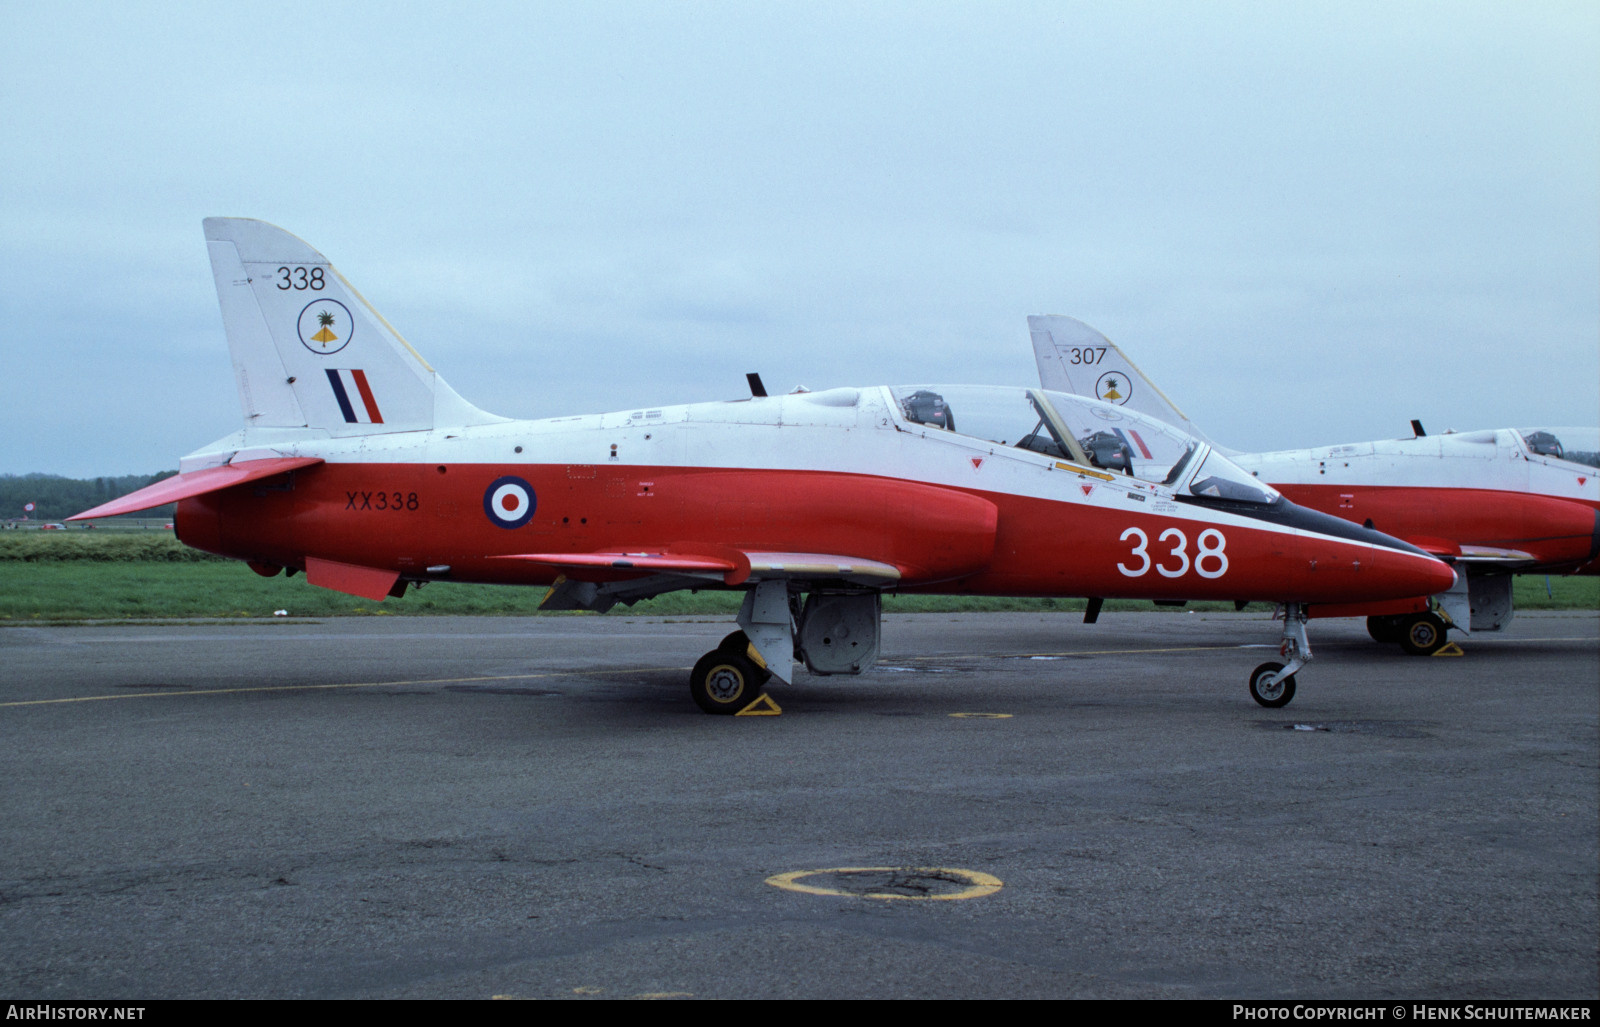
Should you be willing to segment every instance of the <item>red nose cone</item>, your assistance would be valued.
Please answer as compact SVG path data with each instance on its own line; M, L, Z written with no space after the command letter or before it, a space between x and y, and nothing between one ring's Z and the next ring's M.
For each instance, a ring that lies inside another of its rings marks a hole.
M1455 571L1447 564L1433 556L1388 549L1376 555L1374 570L1389 598L1406 598L1433 595L1449 590L1455 583Z
M1425 586L1419 588L1417 595L1432 595L1447 591L1455 584L1456 572L1448 565L1437 559L1431 558L1413 557L1414 562L1419 566L1415 572L1419 579L1428 582Z

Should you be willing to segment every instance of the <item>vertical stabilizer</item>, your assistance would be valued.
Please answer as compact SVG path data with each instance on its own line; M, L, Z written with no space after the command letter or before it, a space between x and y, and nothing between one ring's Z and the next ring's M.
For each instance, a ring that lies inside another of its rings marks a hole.
M1128 408L1170 424L1215 447L1209 438L1181 412L1119 348L1096 329L1074 318L1058 315L1036 315L1027 317L1042 388L1094 398Z
M321 254L295 236L263 221L208 217L204 229L246 426L278 428L309 427L340 436L423 430L443 426L504 420L467 405Z

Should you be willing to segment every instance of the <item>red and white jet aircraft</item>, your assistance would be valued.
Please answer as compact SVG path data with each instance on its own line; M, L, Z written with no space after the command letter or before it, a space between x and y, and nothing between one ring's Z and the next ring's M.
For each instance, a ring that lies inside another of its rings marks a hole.
M748 709L769 677L789 682L796 658L818 674L856 674L873 667L879 649L881 596L886 591L1005 595L1264 600L1287 603L1283 651L1289 662L1263 664L1250 677L1250 691L1263 705L1282 706L1294 695L1295 673L1310 657L1303 610L1310 604L1389 600L1441 591L1455 578L1448 566L1404 542L1288 503L1210 447L1160 422L1112 405L1037 389L960 387L856 388L538 420L509 420L464 401L315 249L279 228L251 219L207 219L204 227L244 416L242 429L182 459L181 474L77 517L109 516L178 500L177 534L186 544L245 561L260 574L303 571L313 584L379 600L434 581L552 586L543 608L597 610L685 587L745 590L737 631L697 663L691 675L691 696L708 713ZM1110 429L1138 439L1151 455L1129 476L1095 468L1082 442Z
M1465 571L1454 587L1428 603L1414 601L1318 607L1313 615L1367 614L1370 635L1379 642L1397 642L1414 655L1434 652L1445 644L1447 630L1497 631L1512 620L1512 574L1600 574L1600 428L1504 429L1427 436L1413 421L1414 438L1252 454L1223 450L1235 463L1294 502L1404 539ZM1043 386L1083 396L1091 396L1177 425L1211 443L1117 346L1084 322L1064 316L1031 316L1028 321ZM1115 468L1142 459L1136 448L1110 437L1098 455L1098 466Z

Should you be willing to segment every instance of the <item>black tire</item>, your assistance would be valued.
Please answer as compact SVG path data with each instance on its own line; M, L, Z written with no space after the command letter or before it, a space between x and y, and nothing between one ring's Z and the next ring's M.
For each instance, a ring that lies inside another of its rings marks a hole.
M1431 655L1446 645L1446 626L1443 620L1433 613L1423 613L1405 619L1402 626L1402 632L1398 640L1403 650L1410 655Z
M1400 618L1393 616L1369 616L1366 622L1367 630L1370 636L1374 641L1385 644L1399 643L1401 636L1401 629Z
M1260 705L1269 708L1279 708L1285 706L1293 699L1295 692L1295 675L1290 675L1270 688L1263 684L1263 680L1269 675L1282 669L1286 665L1276 662L1268 662L1257 667L1249 677L1249 688L1252 698Z
M715 649L719 652L736 652L742 654L747 653L749 642L748 637L743 630L738 630L724 637Z
M695 702L704 712L723 715L733 715L748 706L759 697L762 685L770 676L742 653L724 651L719 649L704 655L696 664L690 675L690 693Z

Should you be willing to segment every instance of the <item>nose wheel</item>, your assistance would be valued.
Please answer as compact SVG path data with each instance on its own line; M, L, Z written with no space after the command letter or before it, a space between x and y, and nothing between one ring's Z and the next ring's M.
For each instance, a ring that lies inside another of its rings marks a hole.
M1251 696L1262 707L1277 708L1285 706L1293 699L1296 687L1295 674L1313 658L1306 630L1307 614L1301 603L1286 603L1284 609L1284 624L1280 653L1289 663L1270 662L1261 664L1250 675L1248 685Z
M1263 707L1278 708L1287 705L1292 699L1295 693L1295 675L1281 673L1286 665L1276 662L1268 662L1260 665L1252 673L1249 680L1249 688L1252 698Z

